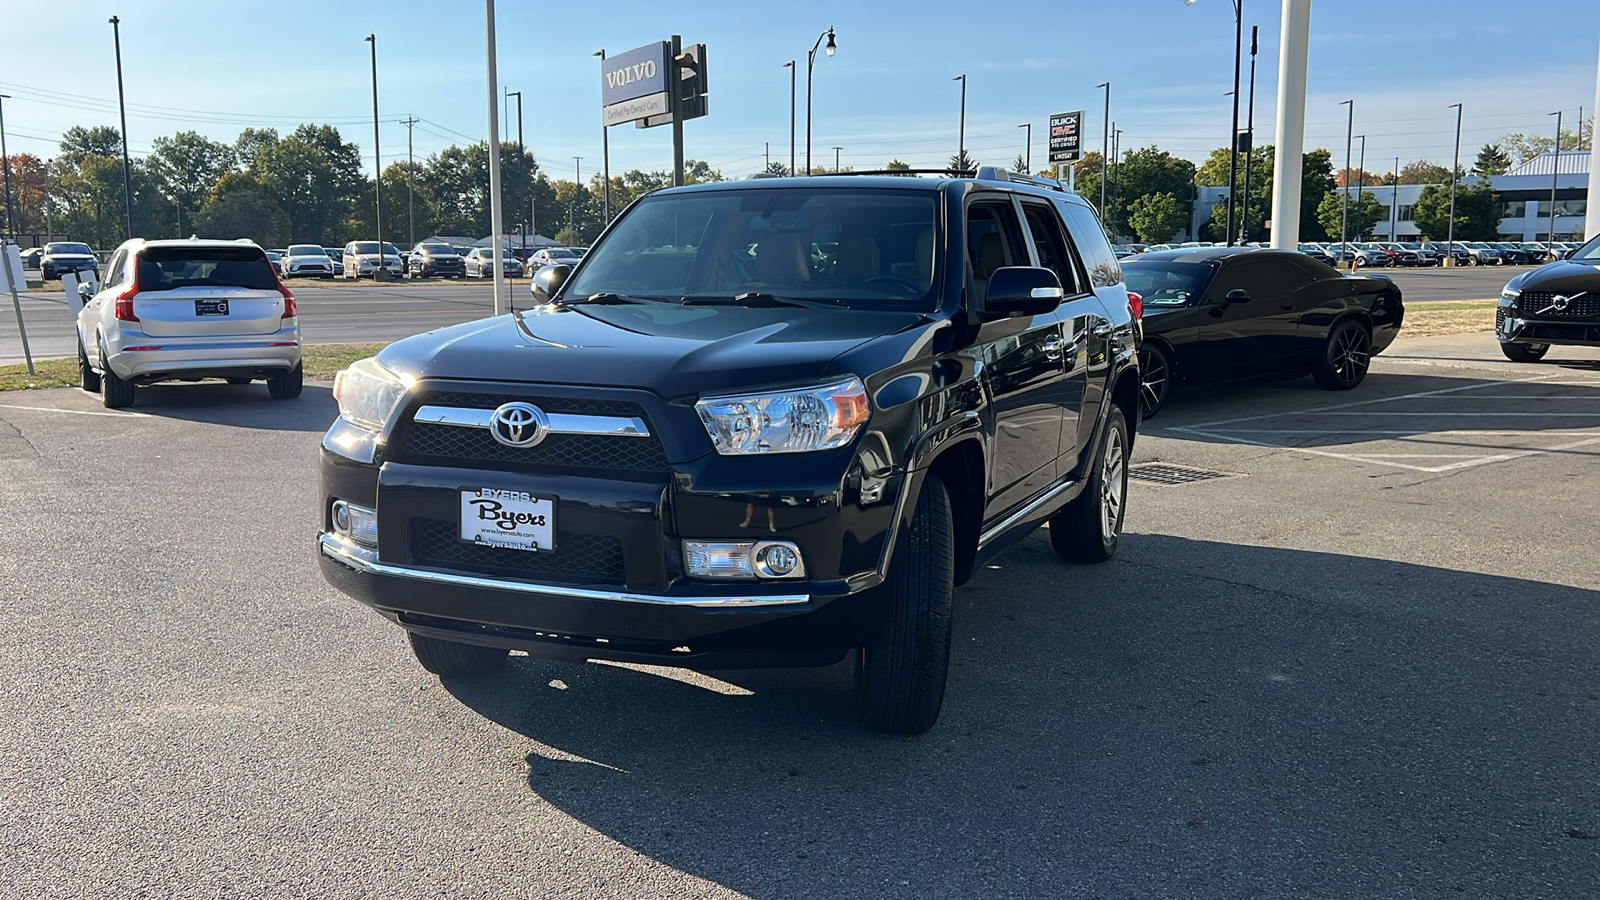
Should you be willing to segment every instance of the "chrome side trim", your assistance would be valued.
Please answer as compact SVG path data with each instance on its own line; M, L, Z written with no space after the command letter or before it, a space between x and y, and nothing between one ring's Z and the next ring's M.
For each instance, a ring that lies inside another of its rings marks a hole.
M1019 509L998 523L981 533L978 542L980 548L1017 523L1032 514L1053 499L1074 486L1076 481L1068 480L1058 484L1042 493Z
M740 596L674 596L608 591L602 591L438 572L392 565L380 562L375 551L368 550L329 533L322 533L318 538L320 553L358 572L369 574L404 578L435 584L515 592L532 595L570 599L651 604L666 606L704 608L764 608L806 606L811 602L808 594Z
M627 437L649 437L650 433L643 420L633 417L597 416L559 413L548 413L548 434L605 435ZM413 418L417 422L471 428L490 429L494 410L489 409L429 406L418 408Z

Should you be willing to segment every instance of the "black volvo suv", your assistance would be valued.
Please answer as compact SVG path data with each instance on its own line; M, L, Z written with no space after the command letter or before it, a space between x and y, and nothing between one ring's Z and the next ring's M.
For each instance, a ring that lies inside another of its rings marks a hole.
M1093 210L1059 185L983 168L975 178L869 177L762 178L657 191L633 203L575 267L546 266L535 276L533 309L409 337L340 373L335 388L341 414L322 441L320 567L330 583L404 627L421 665L440 675L481 674L502 664L509 648L563 661L618 660L705 669L832 664L856 650L858 716L865 726L906 734L932 727L943 699L951 640L951 594L978 566L1047 521L1053 546L1068 561L1103 562L1118 550L1130 450L1138 422L1137 307Z

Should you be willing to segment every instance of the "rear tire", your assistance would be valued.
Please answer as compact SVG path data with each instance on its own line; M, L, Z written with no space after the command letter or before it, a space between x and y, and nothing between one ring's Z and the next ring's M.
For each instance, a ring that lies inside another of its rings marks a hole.
M503 648L486 647L443 640L408 632L411 648L417 660L428 672L440 676L467 676L488 674L502 667L509 651Z
M1157 414L1164 405L1170 393L1172 380L1172 367L1170 358L1159 344L1147 343L1140 349L1140 395L1143 418L1147 419Z
M119 409L133 406L135 398L135 385L133 381L120 378L109 366L102 363L101 394L104 408Z
M948 674L951 639L951 615L954 569L953 525L949 494L940 480L929 477L921 487L911 524L900 540L886 583L879 588L888 594L890 621L874 640L857 651L855 689L858 722L866 728L893 734L920 734L933 726L939 715Z
M1049 522L1050 542L1060 558L1068 562L1101 563L1111 559L1117 553L1125 513L1128 478L1128 452L1130 447L1126 418L1120 407L1114 407L1109 414L1100 446L1091 465L1091 473L1080 495L1054 515Z
M300 363L293 368L267 378L267 385L270 396L274 399L294 399L301 395L303 387L303 367Z
M1529 344L1501 343L1500 347L1504 355L1510 360L1515 362L1530 363L1539 361L1545 356L1550 348L1549 344Z
M91 366L86 354L86 350L80 341L78 348L78 361L81 389L89 393L99 393L101 389L101 377L99 373L95 372Z
M1313 366L1312 375L1320 386L1329 390L1350 390L1359 385L1365 378L1369 368L1372 351L1371 333L1364 324L1352 318L1336 324L1330 333L1322 355Z

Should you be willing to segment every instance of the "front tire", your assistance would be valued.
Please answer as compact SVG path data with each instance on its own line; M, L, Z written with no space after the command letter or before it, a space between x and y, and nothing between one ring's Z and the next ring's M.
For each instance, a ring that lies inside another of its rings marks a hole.
M910 526L899 541L887 582L878 589L888 592L890 618L884 629L872 642L858 650L855 673L855 690L858 722L865 727L892 734L919 734L931 728L939 715L948 674L951 639L951 617L954 571L954 550L952 515L948 492L942 482L930 476L922 485Z
M1130 443L1125 415L1119 407L1114 407L1109 414L1100 448L1091 466L1091 474L1080 495L1051 518L1049 528L1052 546L1062 559L1070 562L1099 563L1110 559L1117 553L1125 513Z
M417 660L428 672L440 676L468 676L488 674L502 667L508 655L508 650L461 643L434 638L408 632L411 648Z
M1351 318L1335 325L1330 334L1323 353L1314 366L1312 372L1314 378L1321 387L1330 390L1350 390L1359 385L1365 378L1369 368L1372 348L1371 333L1364 324Z
M269 395L274 399L280 400L297 398L301 395L303 387L303 367L300 363L293 368L268 377L267 384Z
M1525 363L1537 362L1545 356L1550 348L1549 344L1529 344L1501 343L1500 347L1504 355L1511 361Z
M1157 414L1164 405L1170 393L1172 380L1172 368L1170 358L1162 347L1153 343L1146 343L1140 350L1140 398L1143 418L1149 418Z

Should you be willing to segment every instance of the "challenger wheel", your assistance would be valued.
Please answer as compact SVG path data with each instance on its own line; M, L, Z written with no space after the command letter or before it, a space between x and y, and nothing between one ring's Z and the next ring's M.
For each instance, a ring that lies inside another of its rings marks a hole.
M1372 345L1370 332L1364 324L1353 319L1347 319L1335 326L1328 339L1324 352L1313 367L1312 374L1319 385L1328 390L1349 390L1359 385L1364 379L1369 369Z
M1140 350L1140 395L1143 418L1151 418L1164 406L1171 388L1172 370L1169 357L1160 345L1147 342Z

